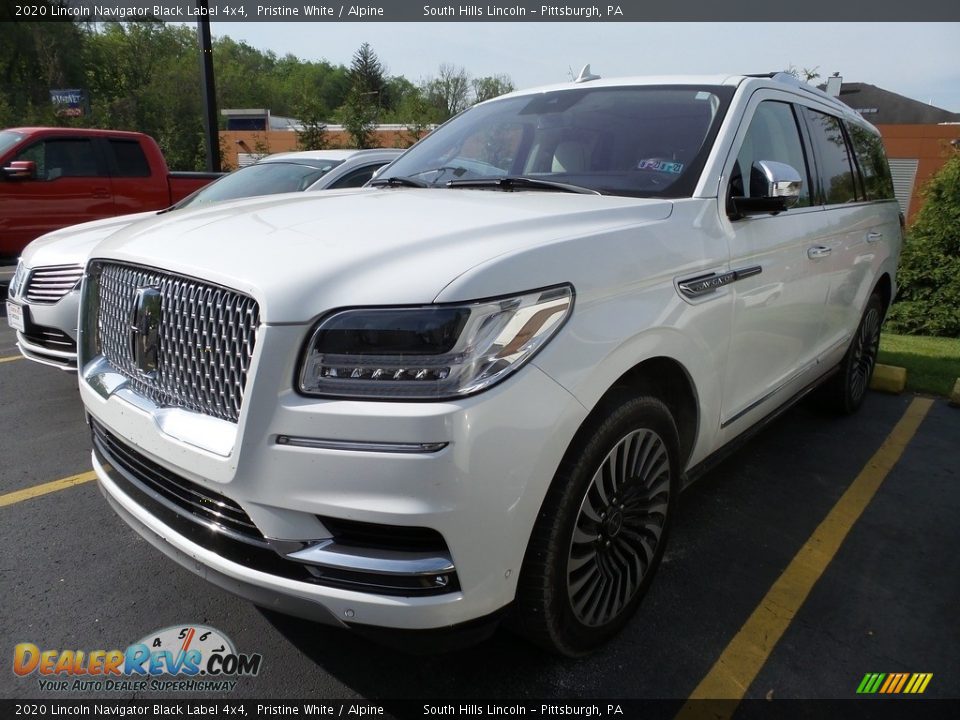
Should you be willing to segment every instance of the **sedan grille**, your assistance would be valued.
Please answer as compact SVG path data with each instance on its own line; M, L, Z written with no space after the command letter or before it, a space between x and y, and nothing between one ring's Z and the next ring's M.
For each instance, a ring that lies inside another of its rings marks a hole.
M127 377L131 389L161 406L179 407L233 422L238 420L247 376L253 353L259 321L258 303L248 296L213 284L151 268L115 263L96 263L91 266L92 301L88 311L95 315L99 351L117 371ZM149 363L136 356L139 337L132 327L138 323L136 304L144 289L148 289L157 297L160 307L159 316L152 319L151 336L155 337Z
M83 275L83 267L79 265L60 265L34 268L30 273L23 294L28 302L38 304L53 304L59 301L77 285Z

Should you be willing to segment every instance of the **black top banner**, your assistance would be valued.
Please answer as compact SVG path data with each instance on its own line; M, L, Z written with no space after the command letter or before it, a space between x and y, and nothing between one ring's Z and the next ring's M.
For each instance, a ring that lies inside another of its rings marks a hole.
M35 0L4 0L10 3L9 13L14 21L121 21L154 20L181 22L207 17L212 21L247 22L530 22L771 21L806 21L863 22L892 21L960 21L960 4L954 0L916 0L906 3L900 0L810 0L800 3L764 2L757 0L733 0L725 4L711 0L683 0L667 3L660 0L569 1L497 0L483 2L396 0L351 4L325 0Z

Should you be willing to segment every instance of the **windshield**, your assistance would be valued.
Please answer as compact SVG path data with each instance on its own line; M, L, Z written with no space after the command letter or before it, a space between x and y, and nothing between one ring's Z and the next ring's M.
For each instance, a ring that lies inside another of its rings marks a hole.
M2 153L23 139L23 135L19 133L3 130L5 131L0 131L0 153Z
M314 160L309 162L297 161L274 161L262 162L239 169L202 188L176 205L177 209L188 206L193 207L226 200L279 193L303 191L332 169L343 162L338 160Z
M504 99L478 106L451 120L398 159L380 181L402 176L438 188L456 179L455 186L477 178L522 177L570 184L608 194L642 197L679 197L691 195L734 89L725 87L670 86L577 88Z

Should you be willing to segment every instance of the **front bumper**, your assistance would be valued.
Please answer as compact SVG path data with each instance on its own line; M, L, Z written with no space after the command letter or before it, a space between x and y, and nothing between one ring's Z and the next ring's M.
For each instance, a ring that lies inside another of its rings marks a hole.
M230 591L283 612L335 624L354 623L399 629L445 628L490 615L511 602L531 529L558 464L587 411L568 393L532 364L485 393L453 402L421 403L338 401L301 397L290 389L304 327L268 326L262 328L239 423L218 422L223 433L213 446L191 433L189 423L172 421L181 411L138 402L126 391L80 381L81 393L91 419L148 461L207 492L235 502L282 561L300 558L327 568L332 559L324 551L340 551L343 572L392 569L402 575L413 568L408 547L399 553L370 541L364 551L329 545L333 524L344 522L372 527L426 529L442 539L455 581L436 593L391 592L330 581L329 577L303 579L222 551L202 536L191 537L123 488L108 458L95 450L94 466L109 501L135 530L182 565ZM322 439L320 446L296 446L282 438ZM390 449L426 443L429 451L397 452Z
M11 298L23 307L25 322L24 332L16 331L17 345L22 355L29 360L72 372L77 370L77 324L79 305L79 289L68 293L56 303L50 304L29 303L23 297Z

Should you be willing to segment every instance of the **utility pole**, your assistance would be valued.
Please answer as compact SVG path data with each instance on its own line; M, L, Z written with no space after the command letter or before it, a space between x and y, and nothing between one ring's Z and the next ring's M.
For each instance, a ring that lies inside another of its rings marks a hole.
M204 99L204 122L206 138L206 168L208 172L220 172L221 168L216 101L208 0L195 0L198 11L198 34L201 53L201 87Z

